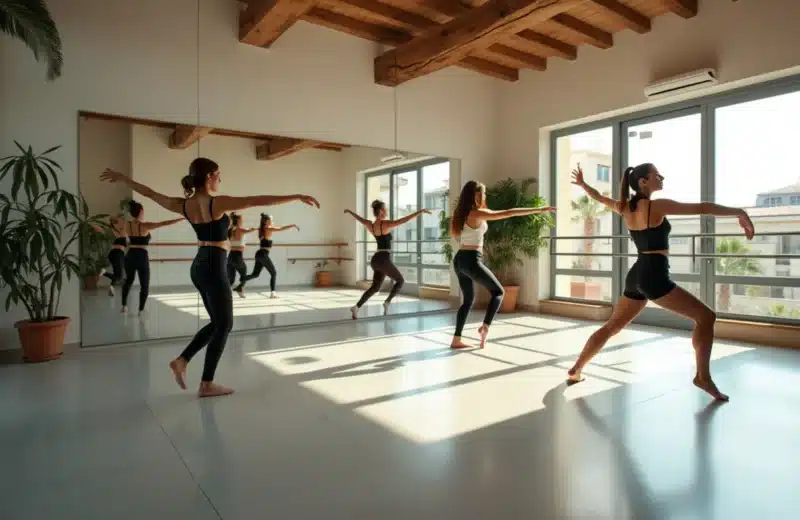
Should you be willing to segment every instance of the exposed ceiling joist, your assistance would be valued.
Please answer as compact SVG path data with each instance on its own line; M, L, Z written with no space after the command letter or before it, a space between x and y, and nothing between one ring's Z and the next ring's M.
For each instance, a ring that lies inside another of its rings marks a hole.
M259 160L272 160L290 155L299 151L310 148L314 148L323 143L317 141L292 138L277 137L269 139L256 147L256 158Z
M239 31L240 42L262 47L268 47L273 43L287 30L307 12L314 6L314 0L250 0L247 4L247 8L240 14Z
M554 22L576 34L579 38L596 47L603 49L607 49L613 46L613 36L609 33L591 25L577 18L564 14L560 14L552 18L551 22Z
M590 0L591 3L602 8L608 14L615 18L629 29L641 34L648 33L651 29L651 23L650 19L632 8L624 4L617 0Z
M487 48L503 39L524 29L551 18L581 4L584 0L492 0L486 4L468 11L449 22L427 32L422 36L382 54L375 59L375 77L378 84L394 86L452 65L476 52Z
M524 40L528 43L531 43L544 48L548 52L552 53L559 57L569 60L575 60L577 57L577 47L543 34L541 34L529 29L525 29L516 35L517 40Z
M696 16L698 12L698 0L661 0L662 2L669 11L687 19Z
M169 138L169 148L174 149L185 149L209 134L214 130L210 127L187 125L177 125Z

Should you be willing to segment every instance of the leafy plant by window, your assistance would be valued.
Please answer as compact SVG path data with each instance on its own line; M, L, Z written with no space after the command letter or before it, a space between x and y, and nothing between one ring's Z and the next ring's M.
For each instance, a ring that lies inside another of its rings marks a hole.
M523 259L537 256L538 250L547 245L548 230L555 225L554 217L545 213L512 218L489 222L484 241L484 261L504 285L513 285L513 268L523 266ZM487 207L493 210L503 210L515 208L531 208L542 207L546 205L545 199L538 195L529 193L531 185L536 181L532 179L517 181L509 178L487 187L486 200ZM442 238L450 238L449 230L452 208L450 213L440 212L440 229ZM448 262L452 261L454 251L451 242L445 242L441 248ZM453 200L453 209L458 201Z
M0 31L24 43L33 53L36 60L47 62L47 78L51 81L61 76L63 64L62 44L59 32L52 18L44 0L0 0Z
M7 312L14 306L24 306L31 321L42 322L56 319L64 282L82 274L81 258L74 251L82 237L101 229L100 235L109 231L104 215L91 215L84 199L60 188L57 176L62 167L48 155L60 148L55 147L38 154L30 147L26 148L15 142L21 154L0 159L0 183L10 176L11 186L10 196L0 193L0 285L9 291L4 304Z

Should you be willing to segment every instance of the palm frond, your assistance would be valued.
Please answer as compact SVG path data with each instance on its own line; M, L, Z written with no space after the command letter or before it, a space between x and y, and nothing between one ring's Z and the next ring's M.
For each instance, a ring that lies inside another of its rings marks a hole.
M0 0L0 30L12 37L21 40L33 53L38 62L44 60L47 64L47 80L53 80L61 76L63 64L62 44L59 32L51 16L44 0Z

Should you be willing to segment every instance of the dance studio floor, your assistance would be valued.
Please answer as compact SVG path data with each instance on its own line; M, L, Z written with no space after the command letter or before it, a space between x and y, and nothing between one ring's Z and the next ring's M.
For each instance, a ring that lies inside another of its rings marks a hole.
M105 288L82 292L83 315L85 322L82 331L84 345L94 346L190 336L208 322L208 316L194 287L153 287L150 292L144 317L138 317L138 285L134 285L129 296L129 313L121 314L121 289L117 290L115 298L109 297ZM258 287L248 290L244 299L234 294L234 331L290 326L351 319L349 308L355 304L363 293L362 289L345 287L319 288L294 286L278 289L278 299L271 299L268 288ZM401 294L394 299L390 311L392 315L441 311L449 308L449 302L438 300L425 300ZM382 316L383 312L382 304L386 296L383 292L376 295L362 307L358 317L363 318Z
M337 324L233 336L220 366L217 379L238 389L232 396L202 401L176 387L166 364L184 346L182 341L131 348L86 349L49 364L0 366L0 444L2 452L0 516L3 520L278 519L370 520L603 519L796 520L800 452L800 385L796 385L800 352L718 342L713 369L720 387L732 395L731 403L715 406L690 384L694 359L688 338L679 331L634 326L620 334L586 372L587 381L568 388L562 381L566 369L596 324L536 315L504 315L494 326L486 349L454 352L447 348L454 316L445 314ZM203 355L188 370L193 389L199 378ZM474 338L477 322L470 325L468 335Z

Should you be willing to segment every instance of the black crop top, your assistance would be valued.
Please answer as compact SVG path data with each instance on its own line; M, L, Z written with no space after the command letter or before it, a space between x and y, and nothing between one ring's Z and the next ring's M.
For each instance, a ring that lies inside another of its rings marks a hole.
M207 242L222 242L228 240L228 232L230 224L230 217L226 213L220 218L209 222L195 223L191 222L186 212L186 201L184 201L184 215L190 223L196 233L198 241ZM213 197L209 199L209 215L213 216Z
M392 234L388 233L383 235L374 234L377 244L377 248L380 250L391 250ZM375 229L373 224L373 233L375 233Z
M642 230L630 230L631 237L639 252L643 252L665 250L669 250L669 234L671 230L671 225L665 216L660 226L650 228L650 211L652 203L649 199L640 199L643 200L648 200L647 228Z
M127 246L127 237L118 237L113 241L113 245Z
M130 245L139 246L148 246L151 239L151 234L149 233L146 235L133 235L132 233L128 235L128 241ZM137 222L137 226L140 233L141 231L141 224ZM133 232L133 223L131 223L131 232Z
M273 240L265 238L261 238L260 241L260 247L263 248L271 248L273 244Z

